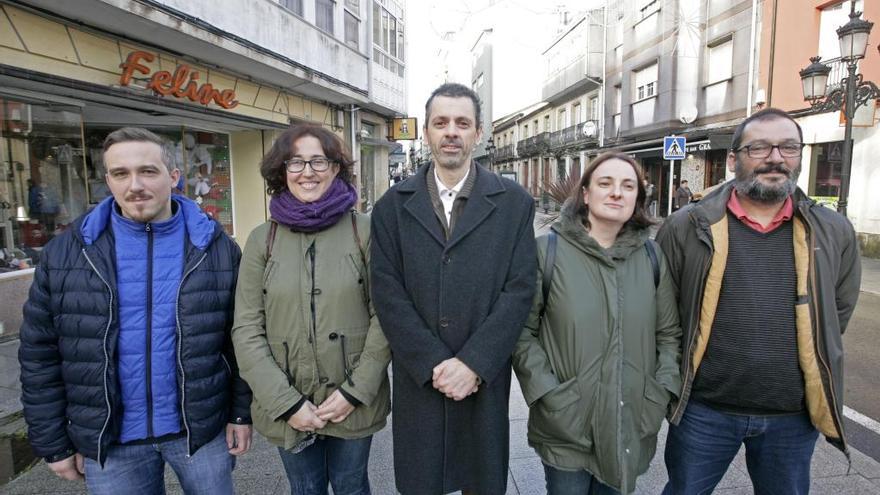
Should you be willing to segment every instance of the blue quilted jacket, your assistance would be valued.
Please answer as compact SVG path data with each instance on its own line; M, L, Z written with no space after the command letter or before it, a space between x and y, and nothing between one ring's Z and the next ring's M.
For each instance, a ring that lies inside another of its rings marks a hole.
M50 461L64 458L76 452L104 463L108 444L122 442L124 426L124 381L139 379L137 373L121 370L120 353L127 347L120 330L120 297L126 290L120 291L114 230L107 227L112 218L113 201L110 197L45 246L24 311L24 320L20 333L22 400L29 438L35 453ZM176 407L161 406L158 410L175 409L186 436L190 454L219 434L227 423L250 424L251 391L239 376L229 336L233 318L234 295L240 254L238 246L222 231L222 226L207 218L193 201L174 195L186 232L178 280L173 291L174 373ZM159 395L169 396L170 386L165 382L158 386ZM153 426L174 423L174 419L153 420ZM131 424L136 426L148 424L135 418Z

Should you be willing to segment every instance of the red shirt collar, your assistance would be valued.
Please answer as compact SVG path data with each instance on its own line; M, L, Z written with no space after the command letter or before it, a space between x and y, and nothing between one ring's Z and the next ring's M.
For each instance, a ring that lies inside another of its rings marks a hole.
M749 227L761 233L767 233L773 231L785 222L792 218L794 209L791 196L787 197L781 208L767 226L762 225L747 214L738 199L736 190L733 189L727 204L728 210L732 213L742 222Z

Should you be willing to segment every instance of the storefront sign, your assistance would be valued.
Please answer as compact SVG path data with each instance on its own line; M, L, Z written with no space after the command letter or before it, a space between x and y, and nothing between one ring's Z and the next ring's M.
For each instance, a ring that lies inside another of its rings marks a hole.
M707 151L712 150L711 142L705 142L697 143L690 145L686 145L686 151L689 153L696 151Z
M186 98L193 102L200 103L207 106L211 101L228 110L239 105L234 90L230 89L217 90L209 83L198 84L198 80L201 74L185 64L179 64L173 74L168 71L157 71L152 74L146 87L164 96L172 96L178 98ZM148 75L152 72L150 68L140 63L140 61L152 62L156 59L154 54L143 51L133 51L128 56L126 60L121 66L123 70L119 83L123 86L129 86L135 72Z
M418 135L417 118L393 118L392 133L392 140L414 140L418 139Z

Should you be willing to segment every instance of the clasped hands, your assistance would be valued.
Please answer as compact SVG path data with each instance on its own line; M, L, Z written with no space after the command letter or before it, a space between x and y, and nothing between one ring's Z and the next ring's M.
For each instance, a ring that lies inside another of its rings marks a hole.
M313 432L325 427L328 421L332 423L339 423L345 420L355 408L342 394L339 390L336 390L319 405L321 406L315 406L310 400L306 400L297 412L291 416L287 422L294 429L305 432Z
M434 388L441 392L447 397L456 401L460 401L472 394L478 391L480 380L477 374L472 371L467 365L457 358L451 358L443 361L433 368L432 384Z

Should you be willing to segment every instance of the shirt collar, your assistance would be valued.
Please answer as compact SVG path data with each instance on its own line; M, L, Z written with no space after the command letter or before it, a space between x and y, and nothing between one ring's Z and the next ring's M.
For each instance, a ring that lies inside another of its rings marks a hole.
M438 191L442 197L443 192L451 192L456 195L460 192L466 181L470 173L470 166L460 181L455 185L451 188L447 188L438 176L436 166L432 168Z
M771 231L792 218L794 211L793 201L790 194L786 199L780 209L768 225L764 226L749 216L738 199L736 190L734 187L727 204L728 210L741 221L758 232L766 233Z

